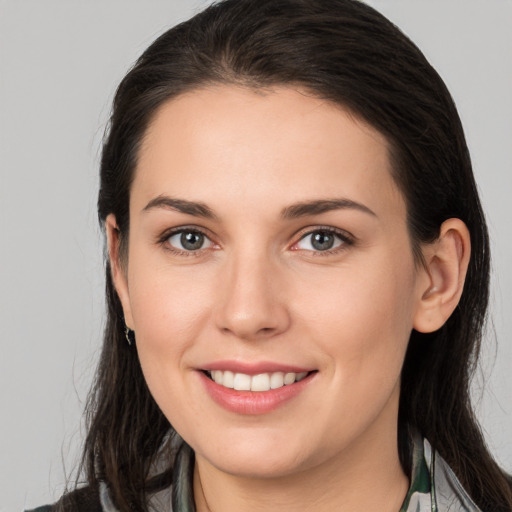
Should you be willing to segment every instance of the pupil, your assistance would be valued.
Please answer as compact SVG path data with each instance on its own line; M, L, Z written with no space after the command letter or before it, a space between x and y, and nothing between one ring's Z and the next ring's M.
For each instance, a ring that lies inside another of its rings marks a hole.
M184 248L188 250L197 250L201 248L203 244L204 239L203 235L199 233L189 232L185 232L181 234L181 243Z
M315 249L320 250L325 250L331 249L334 243L334 238L332 234L324 232L318 232L313 235L312 240L312 245Z

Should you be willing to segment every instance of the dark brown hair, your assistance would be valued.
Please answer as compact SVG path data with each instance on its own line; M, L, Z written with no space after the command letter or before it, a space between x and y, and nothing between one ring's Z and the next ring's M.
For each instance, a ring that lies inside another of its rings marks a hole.
M140 144L149 122L162 104L181 93L210 84L236 84L259 89L286 84L302 87L315 95L340 104L384 134L390 145L394 177L406 199L410 234L417 258L420 243L436 240L442 221L455 216L465 222L471 234L472 254L463 294L457 309L441 329L429 335L412 332L403 368L399 416L399 451L404 470L409 471L408 433L416 430L426 437L447 461L477 504L483 509L499 512L512 509L511 483L489 455L470 403L469 382L477 361L488 302L489 262L488 236L459 116L443 81L412 42L399 29L372 8L356 0L227 0L213 4L198 15L163 34L146 50L120 84L115 97L109 128L103 146L98 212L101 225L110 213L115 214L122 241L129 236L128 203ZM146 385L135 350L126 344L122 308L112 283L108 260L106 264L107 323L99 368L87 409L88 428L83 463L89 485L96 487L100 479L107 481L118 509L147 511L148 476L152 465L167 447L174 431L154 401ZM169 453L165 475L172 473L173 457Z

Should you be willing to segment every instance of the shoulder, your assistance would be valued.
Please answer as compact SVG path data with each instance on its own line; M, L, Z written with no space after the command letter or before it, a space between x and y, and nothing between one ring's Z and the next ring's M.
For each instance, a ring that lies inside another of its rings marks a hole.
M29 510L24 511L26 512L104 512L104 510L101 503L99 491L88 486L86 487L80 488L66 494L55 504L42 506Z

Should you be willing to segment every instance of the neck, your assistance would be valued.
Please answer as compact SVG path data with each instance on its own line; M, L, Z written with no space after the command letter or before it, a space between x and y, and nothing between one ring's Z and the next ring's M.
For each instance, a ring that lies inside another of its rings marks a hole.
M365 512L398 512L407 492L409 484L408 477L404 474L399 462L396 429L391 429L386 440L379 436L367 435L344 452L317 465L292 474L271 478L254 478L229 474L219 470L196 454L196 463L194 477L194 490L197 512L254 512L272 510L283 512L312 511L319 512L336 511Z

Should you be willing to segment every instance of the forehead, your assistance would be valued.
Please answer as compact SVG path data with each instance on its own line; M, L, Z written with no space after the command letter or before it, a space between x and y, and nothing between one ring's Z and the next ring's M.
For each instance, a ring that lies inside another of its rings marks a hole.
M146 201L161 193L226 206L231 201L236 206L261 206L263 199L267 207L282 207L284 203L343 195L362 202L371 202L376 209L403 202L391 174L387 140L382 134L338 105L313 96L305 91L284 87L263 92L235 86L216 86L192 91L172 99L159 108L146 132L141 149L132 191L135 200Z

